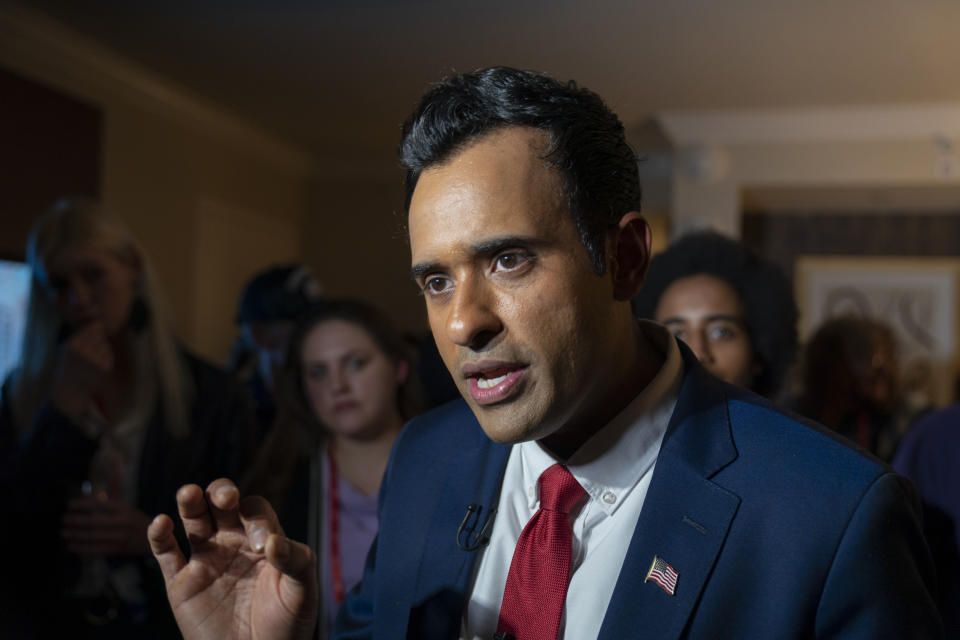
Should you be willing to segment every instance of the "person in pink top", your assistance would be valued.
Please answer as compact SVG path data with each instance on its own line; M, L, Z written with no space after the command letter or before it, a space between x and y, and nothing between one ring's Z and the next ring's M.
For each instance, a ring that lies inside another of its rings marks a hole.
M414 351L383 313L369 304L354 300L339 300L319 303L297 323L278 383L278 417L263 446L248 482L249 491L267 497L278 509L281 524L292 539L308 542L318 555L322 613L318 627L319 638L325 637L345 593L360 581L367 552L377 532L377 495L391 448L406 419L412 417L419 405L419 390L414 370Z

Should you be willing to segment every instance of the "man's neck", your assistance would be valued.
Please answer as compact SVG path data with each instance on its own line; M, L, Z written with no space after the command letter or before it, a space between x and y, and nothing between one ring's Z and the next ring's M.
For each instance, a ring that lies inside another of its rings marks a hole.
M654 347L640 329L635 327L633 358L622 367L623 372L617 377L609 393L593 406L583 408L579 415L588 417L573 420L550 435L538 441L548 452L559 460L566 461L592 436L610 422L654 379L664 363L664 355Z

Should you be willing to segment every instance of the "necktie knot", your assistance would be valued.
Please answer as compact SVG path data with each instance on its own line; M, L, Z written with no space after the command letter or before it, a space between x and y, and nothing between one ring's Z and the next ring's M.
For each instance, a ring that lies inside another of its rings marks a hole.
M540 477L540 508L546 510L568 514L586 494L584 490L567 468L559 464L554 464L543 472Z

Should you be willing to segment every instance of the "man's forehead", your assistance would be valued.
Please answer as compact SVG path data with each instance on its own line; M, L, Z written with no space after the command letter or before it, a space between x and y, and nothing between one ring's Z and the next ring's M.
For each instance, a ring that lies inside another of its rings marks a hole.
M465 232L467 227L478 233L487 225L515 227L514 232L543 221L544 216L552 218L557 206L565 206L559 172L544 159L547 139L545 132L530 128L512 127L493 132L475 141L445 162L424 170L411 197L408 225L411 241L431 239L433 234L449 227L458 232Z
M559 178L558 172L547 160L550 138L547 132L531 127L510 126L496 129L470 140L441 162L435 163L422 171L411 198L411 208L419 192L422 196L424 180L429 183L438 176L445 177L456 176L460 179L454 182L448 180L444 185L449 189L481 184L487 188L494 186L501 188L517 184L518 177L544 174L551 179Z
M544 159L550 151L551 136L550 132L534 127L517 125L506 125L493 128L480 134L469 137L455 146L453 151L441 160L430 165L424 169L423 173L442 168L463 159L467 155L478 146L496 146L499 150L500 154L513 156L513 162L525 161L529 158Z

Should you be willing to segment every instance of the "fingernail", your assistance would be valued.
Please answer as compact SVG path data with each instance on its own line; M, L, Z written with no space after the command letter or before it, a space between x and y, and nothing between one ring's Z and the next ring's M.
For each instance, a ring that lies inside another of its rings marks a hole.
M217 496L221 501L225 501L233 497L235 491L234 487L229 486L225 486L217 489Z
M278 544L278 557L285 559L289 556L291 550L290 547L290 543L288 539L281 537L280 544Z
M253 550L259 552L263 551L268 535L267 531L258 527L252 529L250 535L250 540Z

